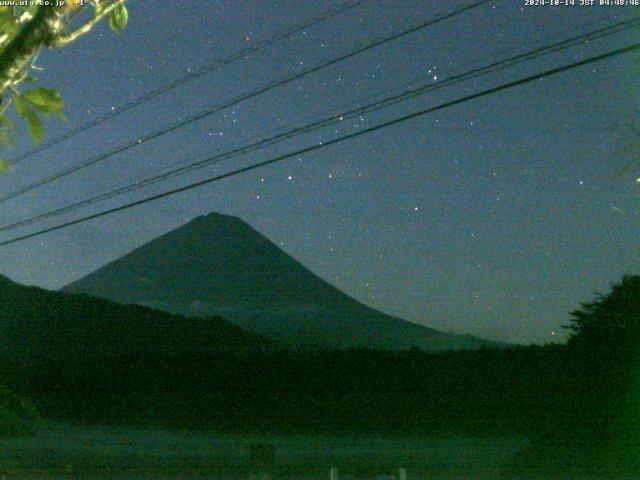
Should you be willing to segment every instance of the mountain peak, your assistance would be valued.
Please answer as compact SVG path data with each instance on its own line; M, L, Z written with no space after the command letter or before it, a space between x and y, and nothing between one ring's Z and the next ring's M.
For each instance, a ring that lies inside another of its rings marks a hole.
M362 304L317 276L240 218L213 212L196 218L186 224L151 241L67 287L66 291L95 295L118 302L150 305L174 313L197 317L218 315L250 331L296 345L319 345L333 347L360 347L394 349L416 347L428 350L472 348L489 343L482 340L450 335L388 315Z
M215 212L210 212L210 213L196 217L196 221L198 219L209 221L229 221L245 223L240 217L232 215Z
M209 213L209 214L197 216L180 228L194 227L203 228L221 227L240 226L248 226L240 217L214 212Z

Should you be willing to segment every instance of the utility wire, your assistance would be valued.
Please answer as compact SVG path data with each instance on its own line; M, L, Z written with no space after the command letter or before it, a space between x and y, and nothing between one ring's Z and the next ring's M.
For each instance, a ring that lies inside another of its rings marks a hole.
M143 143L150 141L214 114L220 111L279 87L360 54L428 27L490 2L494 0L481 0L448 13L436 16L428 21L395 34L389 35L332 59L327 60L300 72L275 81L254 91L236 97L224 104L214 106L189 117L129 142L74 166L58 172L1 197L0 204L39 187L88 167L115 155L131 149Z
M640 19L615 24L544 46L459 74L447 77L435 83L429 82L400 94L385 98L357 108L348 110L339 110L328 117L280 133L215 155L130 184L105 193L66 205L53 210L20 220L0 227L0 231L13 230L49 218L58 216L80 208L86 207L129 192L218 163L222 161L268 147L280 142L341 122L347 119L377 111L424 94L428 92L511 67L519 63L575 46L583 42L598 39L640 26Z
M80 125L9 160L10 163L14 164L33 156L79 134L103 123L153 99L203 76L210 73L221 69L241 59L258 52L320 23L325 22L370 0L357 0L333 10L327 11L303 23L281 32L252 46L240 50L220 60L215 61L181 77L175 79L128 102L105 114Z
M139 200L47 228L31 233L0 242L0 246L4 246L62 229L154 201L199 187L283 161L292 157L303 155L339 143L408 121L436 111L442 110L472 100L488 96L493 94L582 66L590 64L640 49L640 42L632 45L611 51L582 60L548 70L472 94L400 117L382 123L366 129L282 155L219 175L215 176Z

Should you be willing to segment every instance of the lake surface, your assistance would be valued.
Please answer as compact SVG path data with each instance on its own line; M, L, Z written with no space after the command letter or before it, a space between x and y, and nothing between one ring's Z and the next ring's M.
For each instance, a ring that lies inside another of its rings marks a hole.
M328 479L330 467L338 467L340 479L366 479L383 478L384 473L397 474L397 468L406 468L408 479L430 479L453 480L498 478L500 465L527 442L520 439L487 439L453 438L430 439L304 435L279 436L273 435L241 435L173 430L106 426L75 426L67 424L45 425L34 438L8 440L0 443L0 469L8 474L6 478L63 479L122 479L127 480L150 479L247 479L249 473L247 465L251 445L265 443L274 445L276 450L276 479Z

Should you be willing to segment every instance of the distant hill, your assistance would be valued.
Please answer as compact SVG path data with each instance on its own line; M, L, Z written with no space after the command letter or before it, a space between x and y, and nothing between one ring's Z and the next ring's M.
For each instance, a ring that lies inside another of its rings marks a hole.
M86 293L122 303L147 305L173 313L194 316L219 315L248 330L298 346L317 346L342 348L365 347L399 350L414 347L426 350L470 349L498 344L467 335L448 334L384 314L355 300L317 276L239 218L215 213L196 218L183 226L153 240L64 288L66 292Z
M268 341L262 337L245 331L220 318L187 318L142 306L117 304L108 300L82 295L48 291L40 288L23 286L0 275L0 357L12 360L26 360L38 357L59 358L65 359L117 355L203 353L229 349L235 350L265 345Z

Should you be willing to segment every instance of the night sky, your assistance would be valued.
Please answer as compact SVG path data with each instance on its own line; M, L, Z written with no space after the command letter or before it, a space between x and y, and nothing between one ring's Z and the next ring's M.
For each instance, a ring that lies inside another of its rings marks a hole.
M638 72L640 55L636 53L607 60L463 104L303 156L139 207L0 249L1 272L16 281L54 289L79 278L161 234L211 210L241 217L318 275L354 297L385 312L446 331L520 343L562 341L569 312L627 273L637 273L640 248L640 165L633 160L637 135ZM497 0L236 106L0 205L3 225L193 161L217 151L309 122L342 107L353 107L581 33L634 17L639 7L528 7L520 0ZM130 1L130 26L119 36L103 25L68 48L40 55L42 83L61 90L69 123L47 121L47 139L88 121L178 77L339 5L342 1L192 0L149 2ZM469 3L456 1L372 0L357 8L160 97L16 165L14 171L0 176L0 192L9 192L167 124L378 38ZM453 86L291 141L19 230L0 234L2 240L291 151L540 71L639 41L637 29ZM17 143L3 152L7 159L32 147L24 133Z

